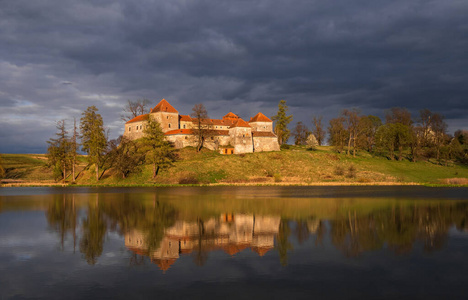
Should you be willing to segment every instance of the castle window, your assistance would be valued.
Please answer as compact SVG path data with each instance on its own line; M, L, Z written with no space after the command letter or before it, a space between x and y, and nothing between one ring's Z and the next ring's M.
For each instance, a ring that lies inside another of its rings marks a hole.
M184 130L186 127L185 123L183 126Z
M168 116L165 117L168 119Z
M188 139L187 135L186 137L185 135L185 139Z
M129 126L128 129L128 131L131 131L131 126Z
M169 122L168 127L171 128L171 124Z

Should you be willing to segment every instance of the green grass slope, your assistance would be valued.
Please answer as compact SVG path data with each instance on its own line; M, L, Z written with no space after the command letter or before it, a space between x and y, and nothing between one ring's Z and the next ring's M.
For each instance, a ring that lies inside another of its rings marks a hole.
M107 170L97 184L118 185L175 184L363 184L378 183L382 184L411 183L433 184L448 183L447 179L460 178L459 183L468 182L468 166L451 163L446 166L431 161L411 162L406 160L400 161L393 161L363 152L354 157L343 153L339 154L333 151L331 147L324 146L312 151L299 147L295 147L277 152L254 153L239 155L222 155L213 151L204 150L198 153L192 148L186 148L178 151L179 159L169 168L161 170L154 181L151 177L151 166L144 166L124 180L115 170ZM2 158L7 172L7 179L19 179L31 182L38 181L53 181L52 171L46 168L45 155L23 155L3 154ZM82 171L78 177L77 184L89 185L96 184L93 167ZM85 162L81 161L80 170L84 169Z

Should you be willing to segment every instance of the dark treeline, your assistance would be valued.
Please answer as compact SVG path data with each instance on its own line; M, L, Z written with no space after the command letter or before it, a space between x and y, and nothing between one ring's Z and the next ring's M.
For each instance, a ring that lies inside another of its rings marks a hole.
M406 108L393 108L386 111L385 122L375 115L362 115L358 109L343 110L340 116L330 120L328 129L329 137L329 144L339 152L345 152L349 155L355 156L358 151L365 151L377 155L384 156L392 160L401 160L406 159L412 161L435 159L440 163L446 163L451 160L468 164L468 130L457 130L453 136L447 133L447 125L442 115L426 109L420 111L419 115L415 119Z
M176 157L173 145L164 139L164 135L158 122L150 120L144 130L145 137L136 141L129 140L122 136L109 141L109 134L104 125L103 119L95 106L89 106L82 114L78 127L77 120L74 119L72 134L68 132L65 119L58 121L56 126L57 131L54 138L49 139L47 150L49 166L53 168L55 180L69 181L74 182L80 174L76 172L80 150L87 154L87 165L84 170L94 167L96 181L101 179L106 170L113 168L124 178L136 171L144 164L151 164L153 168L153 180L161 168L169 167ZM137 101L129 101L124 111L132 114L125 116L126 120L146 110L148 100L139 100Z

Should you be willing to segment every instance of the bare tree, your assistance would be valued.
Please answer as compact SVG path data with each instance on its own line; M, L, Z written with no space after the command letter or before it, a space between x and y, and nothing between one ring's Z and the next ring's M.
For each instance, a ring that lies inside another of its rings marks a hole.
M133 101L131 100L127 100L127 104L125 106L123 110L125 113L120 116L123 121L127 121L144 114L149 113L149 107L150 101L147 99L140 99Z
M356 140L360 133L359 122L361 117L359 115L359 110L355 109L349 110L345 109L344 111L343 109L342 116L344 117L345 123L345 128L347 131L349 136L348 141L347 155L351 154L350 153L351 143L353 143L353 156L355 156L356 150Z
M325 141L325 136L326 132L323 128L322 121L322 116L313 116L313 118L312 122L314 126L314 128L312 131L312 132L316 138L319 145L320 146L322 146Z
M208 120L208 114L205 107L202 103L198 103L200 104L195 104L195 105L192 109L191 117L196 119L196 126L197 127L193 128L194 133L197 137L197 152L201 150L203 146L205 140L208 136L209 134L210 128L209 124L206 124Z
M298 121L296 126L293 132L293 135L295 140L295 144L298 145L305 145L308 137L310 133L309 129L300 121Z

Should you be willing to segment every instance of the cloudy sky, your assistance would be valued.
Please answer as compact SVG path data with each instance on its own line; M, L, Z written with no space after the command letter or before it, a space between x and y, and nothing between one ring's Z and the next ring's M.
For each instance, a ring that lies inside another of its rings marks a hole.
M55 122L65 118L70 126L90 104L97 106L113 138L124 131L120 115L127 99L149 98L154 106L164 97L182 114L189 114L194 104L203 102L211 118L220 118L230 110L247 119L260 111L270 116L275 114L279 100L285 99L294 117L291 129L298 120L310 125L311 115L323 115L326 122L339 114L342 109L356 107L364 113L383 117L385 109L397 106L407 107L416 119L419 110L425 108L444 114L451 133L458 128L468 128L468 0L313 0L185 1L181 0L161 1L140 0L134 1L0 0L0 153L42 153L46 151L46 141L55 134Z

